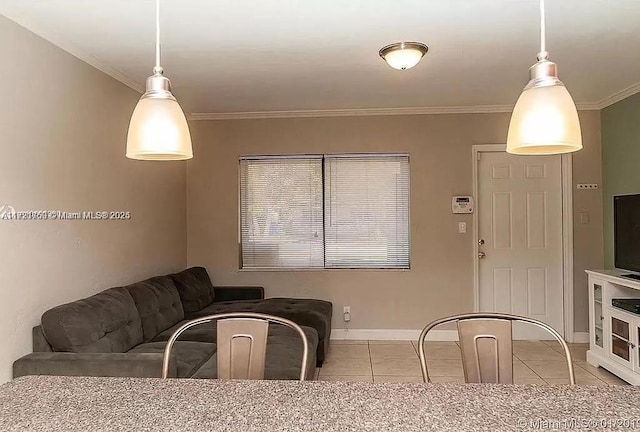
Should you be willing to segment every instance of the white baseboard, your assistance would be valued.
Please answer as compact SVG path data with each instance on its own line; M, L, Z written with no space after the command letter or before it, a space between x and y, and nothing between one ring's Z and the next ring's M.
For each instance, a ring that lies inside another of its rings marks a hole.
M586 355L587 362L594 367L602 367L630 384L636 386L640 386L640 374L620 364L606 356L603 351L593 350L588 350Z
M418 340L421 330L395 329L332 329L331 340ZM458 335L457 330L432 330L428 335L427 340L436 341L458 341ZM589 332L575 332L573 335L573 343L589 343Z
M332 329L331 339L336 340L418 340L421 330L391 329ZM436 341L458 341L458 335L456 330L434 330L428 333L427 340Z
M573 337L573 343L589 343L589 333L587 332L574 332Z

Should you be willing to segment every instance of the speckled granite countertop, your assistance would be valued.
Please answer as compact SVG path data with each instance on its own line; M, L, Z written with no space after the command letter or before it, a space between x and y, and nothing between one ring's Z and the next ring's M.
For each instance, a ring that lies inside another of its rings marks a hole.
M37 376L22 377L0 387L0 431L241 431L507 431L572 429L577 430L640 430L640 388L612 386L604 387L466 385L456 384L380 384L336 382L179 380Z

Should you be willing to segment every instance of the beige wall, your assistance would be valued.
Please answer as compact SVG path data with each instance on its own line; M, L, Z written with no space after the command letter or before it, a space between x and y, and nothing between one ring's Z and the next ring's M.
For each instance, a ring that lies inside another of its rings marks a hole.
M448 314L473 310L473 238L470 228L467 234L457 234L457 221L466 221L471 229L472 217L468 215L452 215L450 208L451 195L472 194L471 149L472 144L505 143L510 114L433 115L209 121L191 122L195 157L187 166L188 264L207 266L216 284L256 284L265 286L267 296L317 297L334 302L334 328L343 328L342 307L350 304L352 313L351 329L419 329L430 320ZM410 271L344 270L281 272L238 271L238 157L246 154L335 153L342 152L408 152L411 157L411 221L412 267ZM595 195L576 195L575 204L577 211L588 211L593 218L588 226L576 226L576 292L576 331L587 330L586 300L583 273L584 267L602 267L602 245L601 202ZM575 178L600 183L600 153L599 112L586 112L581 114L585 135L585 150L575 157Z
M11 205L17 210L55 210L78 211L119 210L132 212L133 219L129 221L0 221L0 382L10 379L12 361L31 350L31 327L39 322L42 312L53 306L89 295L111 286L127 283L161 273L184 268L186 252L185 163L150 163L131 161L124 157L128 121L139 94L31 33L0 16L0 45L2 96L0 107L0 206Z
M574 241L574 315L575 331L588 332L588 293L586 269L600 269L604 268L603 223L603 207L602 194L600 190L577 190L575 185L581 183L594 183L602 186L601 120L599 111L580 112L584 149L574 154L573 159ZM589 223L582 223L580 214L585 214Z

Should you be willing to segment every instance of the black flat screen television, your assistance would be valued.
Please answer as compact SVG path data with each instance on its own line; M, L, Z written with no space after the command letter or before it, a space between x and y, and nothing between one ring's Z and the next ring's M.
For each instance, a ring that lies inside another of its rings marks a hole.
M614 231L615 267L620 269L638 272L640 272L640 194L633 195L623 195L614 197Z

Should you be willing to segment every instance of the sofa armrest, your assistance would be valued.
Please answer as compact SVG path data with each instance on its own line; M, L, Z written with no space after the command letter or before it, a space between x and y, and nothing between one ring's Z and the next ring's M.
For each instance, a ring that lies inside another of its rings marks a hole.
M148 378L152 377L161 378L163 353L79 353L57 352L37 352L25 356L15 361L13 365L13 378L26 375L90 376L131 377ZM175 361L171 361L169 371L169 376L177 376L177 369Z
M219 287L217 285L214 289L214 302L234 301L245 300L257 300L264 299L264 288L255 286L253 287L231 286L223 286Z

